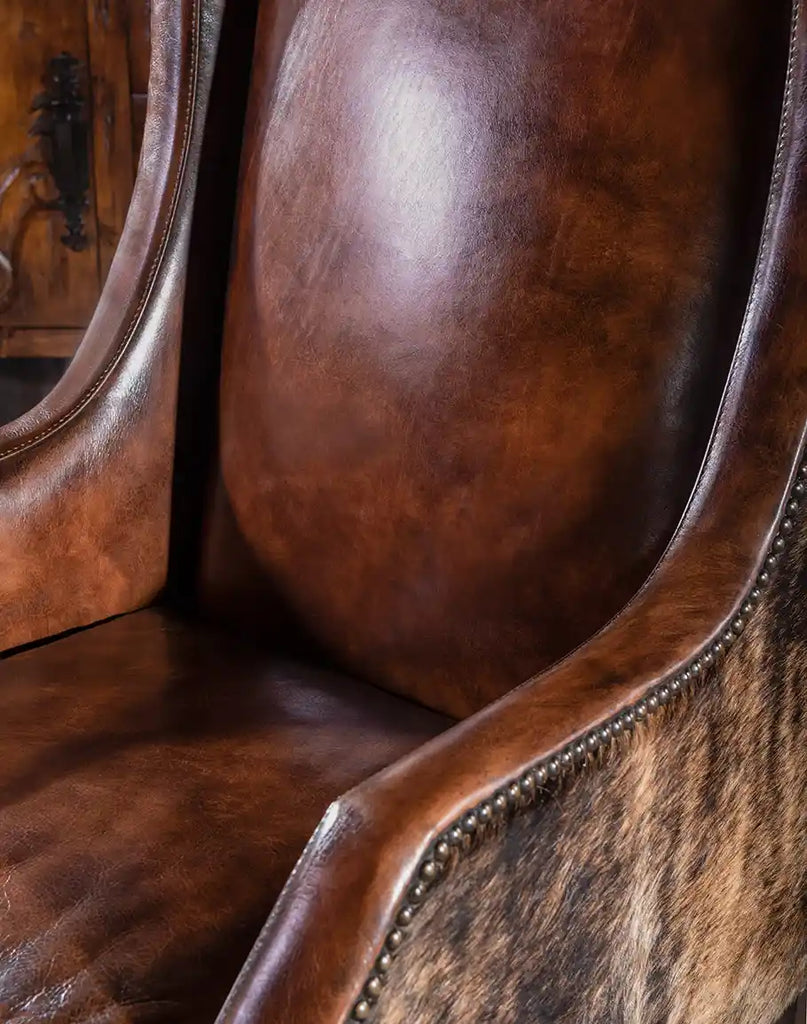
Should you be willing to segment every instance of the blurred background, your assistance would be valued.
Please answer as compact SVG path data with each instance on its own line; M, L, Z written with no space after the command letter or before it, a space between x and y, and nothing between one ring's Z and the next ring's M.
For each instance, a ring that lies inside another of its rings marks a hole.
M64 372L89 323L121 232L131 196L145 119L150 43L150 0L0 0L3 14L0 36L0 422L9 422L39 402Z

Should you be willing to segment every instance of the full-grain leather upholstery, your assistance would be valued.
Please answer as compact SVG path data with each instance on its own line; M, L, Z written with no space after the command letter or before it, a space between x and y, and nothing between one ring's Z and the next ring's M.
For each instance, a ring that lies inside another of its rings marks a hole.
M198 0L153 0L154 25L148 114L139 171L124 231L98 306L77 353L57 387L41 404L18 420L0 428L0 651L135 608L153 600L165 585L168 564L173 454L187 253L203 129L220 28L223 0L200 5Z
M0 862L0 1024L341 1024L376 1011L375 966L393 956L432 880L438 840L457 827L469 848L467 815L521 800L520 780L539 758L575 761L578 744L729 633L766 559L804 441L807 406L806 0L797 0L789 53L787 0L549 0L261 0L252 61L251 1L154 0L156 44L146 148L128 229L95 322L66 379L42 406L0 432ZM246 124L226 88L206 117L223 15L219 83L253 76ZM216 173L244 142L235 226ZM231 232L233 252L223 344L219 323ZM546 853L562 883L563 850ZM792 966L779 992L804 980Z
M434 0L308 0L291 21L265 2L259 24L223 365L221 457L225 490L243 541L283 602L334 654L370 679L460 716L477 710L588 637L635 592L667 544L695 481L737 338L756 253L784 72L787 11L767 0L685 2L445 3ZM228 561L206 578L213 597Z
M152 610L126 616L3 662L0 697L0 1019L7 1024L156 1024L197 1024L213 1020L303 846L331 800L374 771L389 764L447 727L449 720L370 686L273 658L221 635Z

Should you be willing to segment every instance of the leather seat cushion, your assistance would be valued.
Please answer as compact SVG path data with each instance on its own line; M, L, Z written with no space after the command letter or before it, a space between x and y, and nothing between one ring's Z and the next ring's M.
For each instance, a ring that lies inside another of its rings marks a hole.
M0 678L0 1020L31 1024L213 1021L297 857L329 802L347 789L444 729L450 721L394 696L333 674L277 661L242 642L153 610L115 620L5 660Z

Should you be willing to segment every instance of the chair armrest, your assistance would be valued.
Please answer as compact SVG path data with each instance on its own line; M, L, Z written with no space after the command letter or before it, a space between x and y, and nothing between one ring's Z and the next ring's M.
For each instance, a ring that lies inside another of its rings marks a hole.
M793 608L788 589L803 582L805 543L795 517L807 489L800 464L807 414L807 189L803 156L807 61L804 0L797 0L784 110L759 258L736 355L702 472L675 536L657 569L634 600L590 642L556 666L353 790L330 808L301 858L219 1018L219 1024L339 1024L364 1018L388 1024L501 1020L753 1020L754 985L773 1018L795 992L794 980L803 970L804 935L798 911L803 875L807 774L801 754L807 722L797 685L803 678L804 612ZM713 1018L703 1011L699 999L714 1000ZM740 963L747 986L732 973Z
M807 772L803 761L806 610L795 602L807 564L807 531L802 513L797 536L790 534L772 583L716 635L681 670L650 687L617 714L590 720L554 750L474 803L433 841L416 872L417 879L445 876L415 902L413 877L390 925L386 946L398 947L395 961L377 959L346 1018L389 1024L476 1024L480 1022L677 1021L704 1024L726 1021L748 1024L775 1019L805 984L804 916ZM592 682L603 673L578 662L577 669Z
M64 377L44 401L26 415L0 429L0 651L135 608L151 600L166 580L174 439L186 259L202 132L224 0L154 0L148 113L138 175L123 234L97 308L83 340Z

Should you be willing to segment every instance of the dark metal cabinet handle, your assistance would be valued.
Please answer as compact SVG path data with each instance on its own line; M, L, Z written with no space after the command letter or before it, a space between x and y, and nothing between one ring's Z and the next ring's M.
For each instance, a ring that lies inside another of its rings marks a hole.
M83 251L88 245L84 222L84 212L88 205L89 177L89 142L86 101L81 92L80 61L66 52L50 60L45 78L45 91L35 98L32 109L39 112L30 132L41 138L44 160L49 170L58 194L57 198L44 204L45 208L61 211L65 221L66 233L60 240L72 251Z

